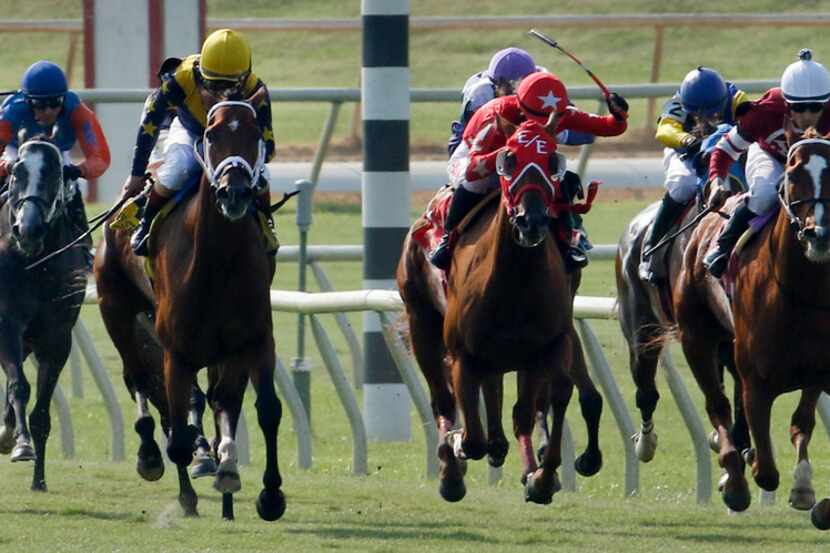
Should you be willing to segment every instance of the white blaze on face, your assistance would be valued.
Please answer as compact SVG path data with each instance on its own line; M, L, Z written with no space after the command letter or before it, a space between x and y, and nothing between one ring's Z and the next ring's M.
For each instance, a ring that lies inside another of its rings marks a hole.
M240 123L237 119L232 119L234 120L230 121L228 125L232 132L236 132L238 128Z
M819 199L821 195L822 184L821 181L822 172L827 168L827 161L823 156L811 155L809 161L804 166L812 178L814 187L814 198ZM815 204L815 219L817 224L824 220L824 204L820 202Z
M43 152L29 149L25 152L25 156L22 160L27 172L27 185L25 195L37 195L38 186L40 181L41 175L45 162Z

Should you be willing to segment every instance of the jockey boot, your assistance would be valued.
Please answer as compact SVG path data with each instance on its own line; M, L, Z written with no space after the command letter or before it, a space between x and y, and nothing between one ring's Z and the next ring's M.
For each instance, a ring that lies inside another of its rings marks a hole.
M648 236L642 247L642 251L646 251L658 244L668 231L677 217L683 210L686 204L677 202L666 192L659 207ZM652 254L647 256L643 255L642 260L639 266L639 277L644 280L653 283L657 281L658 277L652 269Z
M583 268L588 264L587 252L594 247L587 238L587 234L582 225L582 219L578 214L570 213L562 213L560 216L560 222L565 236L568 241L567 250L565 257L565 265L568 272Z
M706 255L703 260L703 264L712 276L720 278L726 269L729 258L734 247L741 235L745 232L749 225L749 221L756 216L744 202L738 206L728 222L726 224L717 240L716 246L711 249Z
M75 235L80 236L89 230L88 220L85 212L85 208L81 192L75 188L75 193L68 202L66 211ZM94 257L92 253L92 248L93 244L91 235L87 235L81 242L82 250L84 255L87 271L91 270Z
M131 238L131 246L135 254L141 256L148 256L148 243L149 233L153 219L165 204L168 199L157 192L155 187L150 187L150 191L138 227L133 234Z
M454 192L448 211L444 225L444 233L439 243L436 247L430 254L430 262L435 266L445 271L449 269L452 257L451 253L450 244L452 233L455 228L481 199L483 199L484 195L472 192L464 188L460 185Z

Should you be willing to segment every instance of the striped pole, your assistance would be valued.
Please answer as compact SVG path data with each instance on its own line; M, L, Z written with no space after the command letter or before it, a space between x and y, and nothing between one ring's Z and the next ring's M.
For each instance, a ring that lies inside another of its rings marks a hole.
M363 50L361 83L363 128L362 219L365 254L363 264L364 288L396 288L394 276L404 239L409 226L410 188L409 161L410 76L408 61L409 0L361 0ZM385 342L378 314L366 312L364 316L364 414L368 438L382 441L402 441L410 439L410 399Z

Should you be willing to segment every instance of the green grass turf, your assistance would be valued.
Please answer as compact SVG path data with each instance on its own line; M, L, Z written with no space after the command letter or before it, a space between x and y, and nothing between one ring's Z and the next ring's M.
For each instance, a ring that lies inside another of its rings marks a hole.
M369 444L369 476L351 476L351 435L345 415L314 346L309 344L312 372L313 469L301 471L296 464L296 441L288 409L280 430L280 458L288 509L283 520L272 524L260 522L253 507L265 461L251 396L246 399L246 416L252 441L252 465L241 468L243 488L237 496L237 522L220 523L220 498L207 481L196 481L202 517L183 519L176 501L177 487L172 465L159 483L144 482L135 474L134 461L138 442L131 428L135 410L120 379L120 362L93 305L83 308L82 319L92 333L119 397L127 432L127 462L110 463L109 426L103 401L89 376L85 376L85 398L69 398L75 430L77 458L63 461L56 419L47 452L48 494L30 493L31 464L10 464L7 457L0 458L0 481L4 482L0 551L205 551L495 551L617 551L624 552L667 551L721 552L726 548L752 552L826 551L826 536L813 529L807 514L791 511L786 505L794 457L786 432L794 402L792 394L778 400L773 413L773 435L783 479L775 506L761 507L755 485L753 504L746 515L729 516L715 491L710 506L696 505L694 453L683 423L662 377L658 382L663 398L655 415L660 448L653 463L640 466L640 496L623 498L624 455L621 437L607 403L600 431L606 466L595 478L578 478L578 492L558 494L547 508L524 503L519 482L519 459L512 443L501 484L489 487L485 461L471 463L467 479L468 495L461 504L447 505L437 494L437 482L424 479L424 437L413 409L411 442ZM313 244L360 243L359 206L320 198L310 236ZM598 202L586 222L595 243L615 242L626 223L645 201ZM623 341L616 322L596 322L595 327L633 420L638 421ZM614 296L612 263L594 262L586 270L581 294ZM818 497L826 496L829 473L826 432L819 424L812 451ZM295 354L296 316L276 313L277 353L286 361ZM360 263L332 263L325 267L337 290L360 288ZM283 244L296 244L293 204L277 217ZM275 288L296 289L297 264L279 265ZM585 446L585 436L576 401L567 413L578 450ZM349 354L330 316L322 317L348 372ZM702 399L677 351L674 357L703 418ZM514 375L506 376L505 429L510 430L509 412L515 393ZM60 383L68 396L72 387L66 370ZM719 471L712 461L713 490ZM350 317L360 330L360 315ZM424 206L413 204L413 216Z

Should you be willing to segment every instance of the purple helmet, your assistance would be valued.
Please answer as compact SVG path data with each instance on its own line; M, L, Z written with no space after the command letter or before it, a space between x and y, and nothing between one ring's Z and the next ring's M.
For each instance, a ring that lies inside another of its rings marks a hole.
M536 71L536 65L533 59L528 52L518 48L511 47L501 50L494 54L490 61L487 73L490 78L494 81L516 81Z

